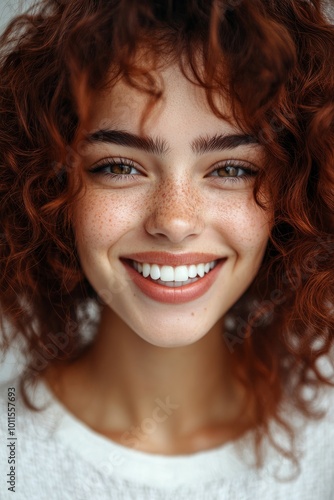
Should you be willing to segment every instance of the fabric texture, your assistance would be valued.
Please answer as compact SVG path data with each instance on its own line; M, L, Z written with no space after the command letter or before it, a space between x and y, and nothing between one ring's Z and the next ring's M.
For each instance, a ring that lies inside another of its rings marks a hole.
M250 443L251 431L234 443L228 443L216 448L187 455L167 456L147 453L131 447L121 445L97 433L76 418L58 401L45 383L40 380L34 391L30 386L28 393L32 401L46 408L39 412L33 412L26 407L20 396L18 378L0 386L0 498L20 500L89 500L97 498L101 500L252 500L256 499L267 500L334 500L334 389L325 389L318 404L328 410L325 418L319 421L305 421L291 416L298 428L298 455L300 459L300 472L296 471L290 462L268 445L265 465L259 470L255 469ZM9 440L7 422L8 387L15 387L16 436L15 493L9 491L7 482ZM284 439L278 436L278 442L283 443Z

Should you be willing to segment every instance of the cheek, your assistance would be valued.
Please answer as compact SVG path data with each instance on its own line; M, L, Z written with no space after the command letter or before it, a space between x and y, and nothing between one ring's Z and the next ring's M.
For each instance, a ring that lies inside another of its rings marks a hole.
M239 254L247 254L249 257L259 253L266 246L270 231L270 214L266 212L255 203L251 193L234 193L234 196L226 197L216 204L215 214L217 223L223 232L228 244Z
M141 212L140 201L137 196L124 196L124 191L111 193L110 191L97 189L86 193L85 197L77 202L73 212L73 222L76 239L79 251L85 249L86 252L90 250L103 250L115 242L136 224Z

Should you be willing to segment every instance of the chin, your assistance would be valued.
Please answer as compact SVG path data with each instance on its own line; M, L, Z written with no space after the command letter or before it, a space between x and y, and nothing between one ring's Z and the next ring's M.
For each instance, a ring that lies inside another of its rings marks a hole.
M191 316L192 322L188 318L182 322L180 316L173 321L167 322L165 316L163 319L163 324L159 325L158 321L152 321L152 324L157 325L153 330L147 328L147 325L136 325L134 324L128 325L137 336L148 343L157 347L171 348L188 346L199 341L214 330L218 331L222 331L222 326L219 322L208 325L204 323L200 324L198 316Z
M149 343L157 347L169 348L184 347L193 344L198 341L202 339L205 335L205 334L195 337L194 336L185 338L184 336L167 336L162 338L150 337L146 337L142 339L145 340Z

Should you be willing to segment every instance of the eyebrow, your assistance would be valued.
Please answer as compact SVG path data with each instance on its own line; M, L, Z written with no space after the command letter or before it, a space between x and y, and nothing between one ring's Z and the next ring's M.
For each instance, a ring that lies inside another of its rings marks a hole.
M100 129L92 133L87 134L84 140L89 143L97 143L101 142L138 149L148 153L160 156L166 156L170 149L166 141L159 137L154 138L150 136L144 137L121 130L111 129ZM213 136L200 136L193 140L190 145L192 152L198 156L206 153L233 149L239 146L251 144L259 144L255 136L244 134L217 134Z

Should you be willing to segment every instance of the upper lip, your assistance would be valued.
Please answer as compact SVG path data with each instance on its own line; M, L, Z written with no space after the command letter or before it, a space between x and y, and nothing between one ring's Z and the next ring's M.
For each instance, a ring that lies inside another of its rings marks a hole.
M178 266L183 265L187 265L205 263L211 262L215 260L221 259L222 257L212 253L191 253L175 254L167 252L145 252L143 253L134 253L121 256L121 259L129 259L134 260L141 263L148 263L162 265Z

